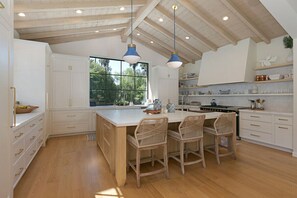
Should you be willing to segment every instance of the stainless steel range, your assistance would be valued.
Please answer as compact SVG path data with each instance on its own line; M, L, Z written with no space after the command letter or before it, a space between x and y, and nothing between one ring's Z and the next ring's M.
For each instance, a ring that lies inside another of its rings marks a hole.
M249 109L249 107L237 106L231 106L219 105L213 106L215 105L202 105L200 108L200 110L207 111L224 112L235 112L236 114L236 131L237 139L240 139L239 128L239 110L242 109Z

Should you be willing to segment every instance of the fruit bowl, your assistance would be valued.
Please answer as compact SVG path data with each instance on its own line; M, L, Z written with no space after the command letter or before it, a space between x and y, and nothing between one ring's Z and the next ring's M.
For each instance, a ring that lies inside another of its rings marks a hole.
M18 114L29 113L38 108L39 108L38 106L24 105L26 106L22 105L20 105L16 107L16 114Z

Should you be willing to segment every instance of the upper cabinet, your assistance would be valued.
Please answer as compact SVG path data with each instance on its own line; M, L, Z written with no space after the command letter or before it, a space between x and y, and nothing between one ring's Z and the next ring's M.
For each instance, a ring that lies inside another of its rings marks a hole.
M1 7L2 6L5 8L0 8L0 17L4 19L8 24L12 26L13 24L13 1L9 0L0 0Z
M82 57L72 56L68 55L54 54L52 58L52 64L53 62L51 76L52 84L51 82L52 88L52 108L60 108L83 107L88 107L89 93L89 76L88 71L89 61L87 57Z
M200 73L198 83L199 86L208 85L221 84L243 82L250 82L254 80L255 73L253 69L256 64L256 44L250 39L245 39L240 41L239 41L237 45L228 45L220 48L216 51L212 51L204 53L202 58L201 65Z

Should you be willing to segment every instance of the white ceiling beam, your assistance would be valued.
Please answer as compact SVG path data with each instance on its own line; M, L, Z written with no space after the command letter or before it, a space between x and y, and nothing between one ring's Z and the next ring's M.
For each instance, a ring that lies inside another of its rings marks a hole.
M51 11L65 9L85 9L90 8L92 9L97 8L116 7L120 7L124 6L125 7L130 6L131 3L130 0L112 0L108 1L84 1L74 2L75 1L68 2L60 2L40 3L35 2L25 3L15 2L14 7L14 11L15 13L24 12L32 12ZM134 0L133 4L136 6L143 6L146 2L146 0Z
M117 31L114 31L114 32L96 33L95 32L91 34L84 34L68 36L52 37L50 38L36 39L36 41L45 42L51 44L49 45L54 44L65 43L69 42L85 40L100 38L105 37L109 37L113 36L120 35L119 33L121 32Z
M140 26L139 25L152 11L160 2L162 0L151 0L147 1L147 4L140 9L139 10L136 14L136 16L134 20L133 21L132 28L132 32L136 27ZM123 32L122 37L122 41L125 42L126 42L128 37L131 33L131 22L130 22L126 29Z
M173 39L174 36L175 35L164 28L148 18L143 21L154 29L158 31L167 37ZM202 57L202 53L198 50L193 47L185 42L181 39L176 36L176 41L177 43L185 48L200 58Z
M176 18L176 25L177 25L185 31L189 33L190 35L198 40L204 45L208 48L214 51L216 51L218 47L213 43L210 41L204 36L195 30L190 26L177 17ZM170 20L173 20L172 13L169 13L165 8L160 5L158 5L157 7L156 5L156 10L157 10L164 15Z
M197 17L201 19L201 20L215 31L220 34L220 35L231 43L235 45L237 44L237 41L233 35L218 25L218 23L211 19L213 17L202 10L195 6L188 0L178 0L182 6L189 10L189 11Z
M261 39L266 43L268 44L270 43L270 39L265 35L265 33L260 30L253 21L246 16L241 9L237 6L230 0L221 0L222 3L234 14L252 31Z
M170 51L171 52L172 52L175 50L167 44L150 34L139 28L135 28L136 32L140 33L140 36L144 36L145 37L149 40L154 41L154 44L156 44ZM190 58L186 55L180 52L179 51L178 55L183 58L189 62L192 62L192 58Z
M84 33L99 31L99 32L116 29L117 30L119 30L124 28L128 25L126 24L118 24L114 25L98 26L94 27L86 28L81 28L62 30L53 31L45 32L47 31L42 32L30 33L24 34L20 34L20 38L23 39L36 39L52 37L62 36L79 34Z
M124 13L126 14L114 14L102 15L82 16L73 17L53 18L47 19L29 20L15 21L14 24L15 29L30 28L46 27L51 26L76 24L81 23L92 21L105 20L110 20L121 19L130 18L130 14L128 13Z

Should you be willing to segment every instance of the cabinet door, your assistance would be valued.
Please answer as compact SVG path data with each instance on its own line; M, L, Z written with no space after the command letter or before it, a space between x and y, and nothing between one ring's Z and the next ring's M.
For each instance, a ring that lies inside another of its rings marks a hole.
M158 91L158 98L162 101L162 105L166 105L168 102L169 99L171 103L178 104L178 80L176 79L168 79L162 78L160 79L159 79L157 87Z
M66 72L60 71L62 72L57 71L52 73L52 83L53 89L52 102L53 108L65 108L69 107L70 93L70 74L67 70Z
M71 92L70 105L72 107L87 107L88 105L88 97L89 93L88 86L88 77L87 73L77 72L71 72L71 83L70 88Z
M293 141L292 142L293 133L292 135L293 131L292 126L283 125L275 124L275 144L282 147L292 149L292 145Z
M5 8L1 9L0 10L0 17L4 19L9 25L12 25L13 16L12 15L13 11L12 13L13 1L9 0L1 0L0 2L3 4Z
M69 66L68 61L66 57L62 55L58 55L56 54L54 55L53 56L52 63L53 63L52 67L52 71L69 71L70 67Z

